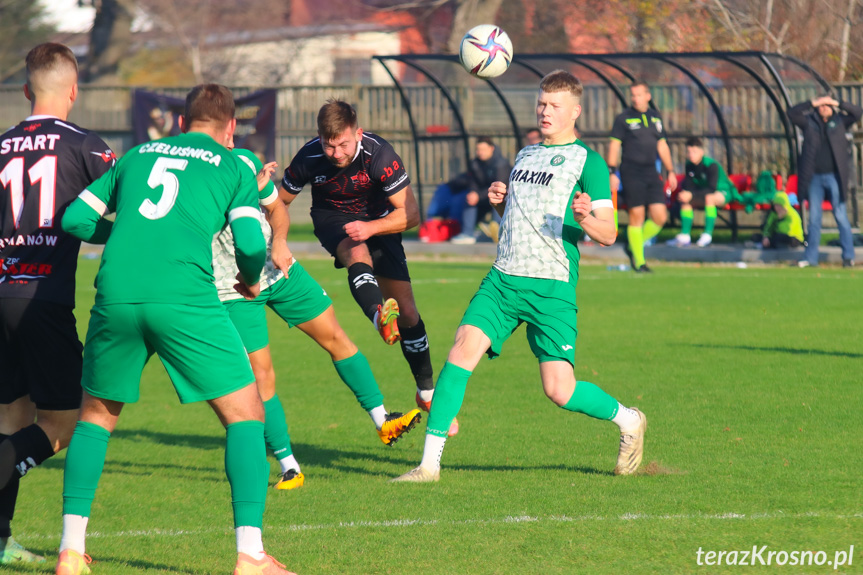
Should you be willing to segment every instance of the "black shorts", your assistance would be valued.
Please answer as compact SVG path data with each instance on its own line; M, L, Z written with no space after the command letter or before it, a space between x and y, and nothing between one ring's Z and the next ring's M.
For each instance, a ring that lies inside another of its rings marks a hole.
M374 274L381 277L402 281L410 281L410 277L400 233L370 237L365 242L371 255ZM312 210L311 215L314 227L314 232L321 244L335 260L334 264L337 269L345 267L337 256L337 249L340 243L349 236L343 229L345 224L362 219L353 215L329 210Z
M621 166L620 173L623 197L628 208L632 208L654 204L665 204L666 200L663 183L654 166L640 167L629 167Z
M14 298L0 298L0 404L9 404L22 397L29 396L39 410L71 410L80 408L82 394L81 380L82 374L82 345L78 338L75 318L72 307L46 301Z

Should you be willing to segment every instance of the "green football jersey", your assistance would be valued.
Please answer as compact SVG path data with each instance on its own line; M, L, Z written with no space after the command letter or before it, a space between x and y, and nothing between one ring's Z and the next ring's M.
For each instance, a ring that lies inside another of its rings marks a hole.
M604 207L612 208L608 168L601 156L578 140L571 144L556 146L535 145L526 147L519 152L510 177L505 211L501 223L497 258L493 266L507 275L564 281L573 283L577 281L580 255L577 244L585 232L575 220L570 206L576 192L589 193L593 209Z
M234 238L231 228L226 225L215 237L213 241L213 267L216 287L221 301L244 299L233 287L236 282L238 268L235 257ZM259 216L261 229L267 244L267 254L265 266L260 279L260 287L262 291L275 283L284 276L281 270L274 265L271 254L272 248L272 229L269 224L265 212L259 208ZM263 163L254 153L248 150L235 148L233 152L251 171L255 176L263 167ZM258 195L260 206L265 206L279 200L278 193L274 185L271 181Z
M211 304L217 297L212 265L212 238L229 222L237 218L259 216L257 183L251 170L226 149L204 133L192 132L145 143L127 152L109 172L88 187L79 198L100 214L116 212L116 219L105 247L96 281L96 304L160 302L165 303Z

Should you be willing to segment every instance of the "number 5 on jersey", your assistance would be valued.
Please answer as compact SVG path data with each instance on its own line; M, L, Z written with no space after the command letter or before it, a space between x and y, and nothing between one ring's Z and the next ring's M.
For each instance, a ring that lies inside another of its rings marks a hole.
M179 190L179 182L176 175L171 170L184 171L188 164L188 160L166 157L160 157L155 162L148 178L147 183L152 189L156 189L161 185L163 189L162 194L157 203L153 203L150 199L146 199L139 208L139 212L147 219L154 220L165 217L174 206Z

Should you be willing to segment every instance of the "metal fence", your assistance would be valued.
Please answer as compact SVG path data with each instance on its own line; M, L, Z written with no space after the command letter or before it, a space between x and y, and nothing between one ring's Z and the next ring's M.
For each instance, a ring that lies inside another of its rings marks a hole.
M420 176L426 206L436 185L465 170L464 148L459 140L420 141L419 158L415 156L408 116L396 88L389 86L316 86L312 87L279 87L278 93L276 160L284 167L304 142L316 135L316 114L327 98L339 97L357 107L361 125L387 139L406 161L415 180ZM756 174L765 169L787 176L790 160L781 118L762 89L757 85L739 84L713 88L713 95L722 110L732 140L734 172ZM693 85L653 85L651 89L654 101L664 118L675 165L682 169L685 159L684 139L692 134L705 139L708 153L719 160L726 156L714 115L704 97ZM131 103L132 88L85 86L80 88L78 101L70 117L71 121L96 131L120 154L133 146ZM505 157L514 158L517 149L512 127L494 95L488 90L460 86L450 89L471 136L493 136ZM605 153L612 120L622 110L619 101L606 85L585 85L584 112L578 124L583 140L601 153ZM455 122L451 108L439 90L426 84L404 87L420 134L448 132ZM0 86L0 125L11 126L29 114L29 103L24 97L20 87ZM506 94L514 109L519 126L525 129L534 125L535 86L506 87ZM836 86L840 98L860 105L863 100L863 83ZM863 165L863 126L857 124L852 132L855 168ZM816 96L812 86L789 86L792 101L802 101ZM856 169L857 190L863 189L863 170ZM183 97L187 89L170 89L165 94ZM248 94L251 88L234 88L236 97Z

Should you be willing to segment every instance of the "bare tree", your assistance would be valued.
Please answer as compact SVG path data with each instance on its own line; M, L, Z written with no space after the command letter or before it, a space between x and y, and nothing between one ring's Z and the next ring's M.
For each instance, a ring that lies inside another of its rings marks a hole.
M447 45L449 53L458 53L461 41L467 31L477 24L488 23L494 23L503 0L456 0L452 27Z
M844 81L848 74L859 76L863 73L863 57L851 41L851 32L858 22L857 13L862 0L767 0L764 4L747 0L698 0L713 16L721 31L714 39L713 48L756 49L785 54L803 59L812 65L827 78L837 81Z

